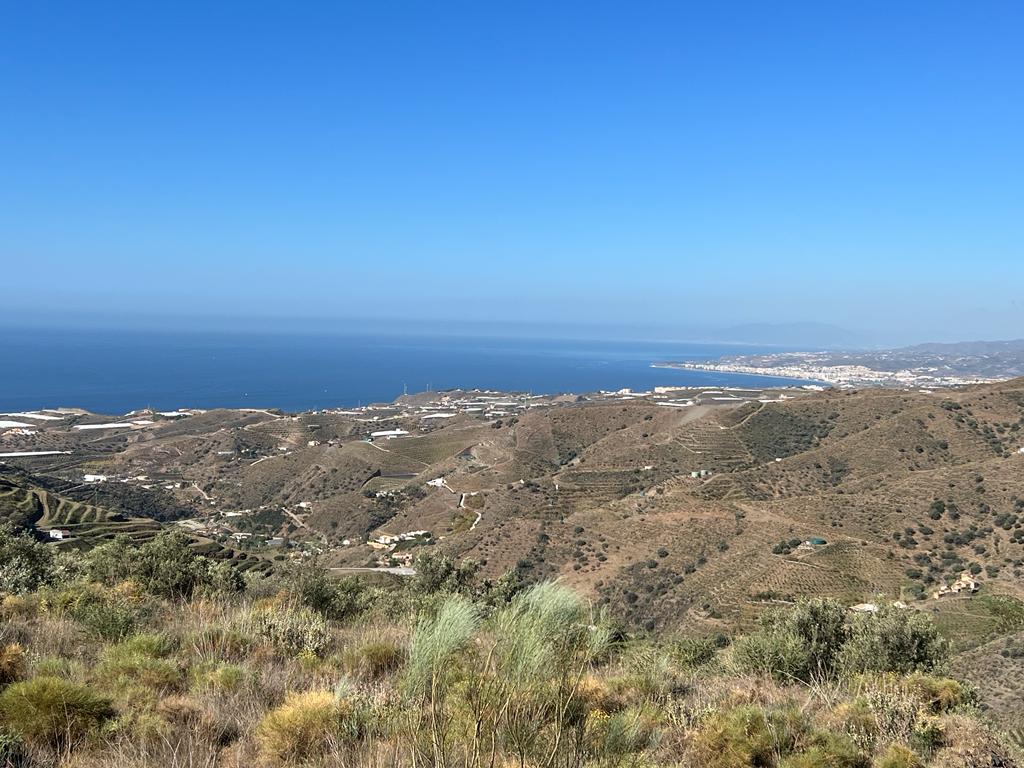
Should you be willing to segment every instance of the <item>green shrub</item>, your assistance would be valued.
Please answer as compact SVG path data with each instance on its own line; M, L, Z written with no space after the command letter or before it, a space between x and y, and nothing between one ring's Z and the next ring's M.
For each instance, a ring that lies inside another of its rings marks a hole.
M68 607L68 614L94 635L105 640L117 641L129 636L134 632L144 614L143 610L129 601L111 594L103 595L94 590L86 590L78 594Z
M479 624L479 611L470 603L461 597L451 597L443 602L435 614L422 616L418 621L411 640L408 663L406 668L403 683L410 696L435 695L440 692L439 683L451 678L456 658L469 643Z
M797 679L806 682L829 679L834 676L840 653L848 636L845 608L837 601L829 599L811 599L789 609L768 611L762 616L759 629L753 634L740 640L734 650L734 657L744 671L768 674L782 681Z
M316 564L304 564L290 569L284 579L285 591L288 596L301 605L317 612L329 619L343 621L353 618L366 609L367 597L366 591L361 580L355 577L349 577L337 580L329 578L324 570Z
M20 737L0 727L0 764L6 768L29 768L31 764L25 750L25 744Z
M612 682L612 688L633 700L646 701L666 701L685 687L675 671L669 654L651 646L642 646L631 648L624 658L625 667L627 674L623 677Z
M886 606L873 614L860 614L856 616L850 629L849 639L842 650L841 664L849 672L893 672L905 674L916 671L930 671L947 658L950 646L938 633L937 629L930 617L922 612Z
M123 692L133 689L144 689L151 692L166 693L180 688L183 681L183 672L174 660L167 658L173 649L173 645L165 634L147 634L136 636L120 644L106 648L94 670L95 679L112 690Z
M31 666L31 672L33 676L72 678L76 672L82 671L81 663L63 656L44 656L34 660Z
M657 740L656 718L649 712L641 708L630 708L612 714L596 713L588 718L586 736L590 753L595 757L595 764L606 767L616 766L624 764L635 764L636 755L654 746Z
M237 594L243 592L246 586L245 578L239 569L234 563L228 560L223 560L212 565L209 574L209 586L213 592L225 595Z
M412 590L422 596L441 592L472 595L480 565L475 560L464 560L457 565L446 553L426 551L415 558L416 573L410 584Z
M377 640L368 642L356 648L347 650L344 659L345 667L349 673L364 679L375 679L399 669L405 660L406 653L403 647L391 640Z
M193 667L191 671L193 689L200 691L211 690L219 692L234 693L243 689L254 681L254 675L247 667L235 664L216 663Z
M322 615L307 608L293 608L286 606L272 606L274 607L252 609L238 619L234 628L244 636L250 637L259 642L266 643L291 656L297 656L301 653L319 656L331 645L332 637L328 623Z
M684 637L673 642L670 647L670 653L672 660L682 668L688 670L696 670L709 666L715 661L718 649L713 639L700 637Z
M215 581L212 563L192 549L188 536L177 530L162 532L145 544L137 546L125 536L120 536L91 550L85 557L85 570L89 577L109 586L130 579L151 594L169 598L186 598L202 587L211 587Z
M83 571L91 581L100 583L109 587L132 578L134 565L139 548L127 535L117 535L111 540L98 545L87 552L83 559Z
M844 735L822 732L812 734L807 743L798 752L785 758L779 768L871 768L871 758L857 747L852 739Z
M7 729L31 745L67 750L93 733L114 714L109 700L84 686L54 677L39 677L13 684L0 693L0 720Z
M327 691L313 691L289 694L284 703L268 712L258 726L256 738L261 758L268 763L274 764L313 761L332 750L344 749L361 739L369 731L370 721L368 708L357 700L337 695Z
M18 594L34 591L54 580L56 573L56 557L54 549L37 542L27 534L16 531L11 523L4 522L0 524L0 594Z
M205 659L235 659L240 660L251 648L254 638L245 632L243 622L229 627L219 626L208 626L188 634L183 642L195 655Z
M924 768L924 765L914 752L904 746L896 744L891 744L876 763L877 768Z
M731 648L731 659L739 672L768 676L783 682L791 682L805 673L809 666L806 646L802 639L790 632L768 631L762 631L736 639Z
M848 624L845 609L836 601L829 599L812 599L789 609L766 611L756 632L738 639L732 646L732 660L740 672L768 675L781 682L797 680L808 682L834 679L839 673L888 672L906 673L932 670L948 655L948 644L940 637L930 617L924 613L887 606L872 614L859 614Z
M971 687L959 681L947 678L936 677L919 673L915 673L906 678L903 685L916 696L929 711L935 714L942 714L966 708L972 708L980 705L978 693Z
M806 733L806 724L799 712L791 708L765 710L757 706L747 705L714 714L708 718L695 733L691 745L693 764L708 768L748 768L752 766L775 766L778 758L792 753L797 742Z

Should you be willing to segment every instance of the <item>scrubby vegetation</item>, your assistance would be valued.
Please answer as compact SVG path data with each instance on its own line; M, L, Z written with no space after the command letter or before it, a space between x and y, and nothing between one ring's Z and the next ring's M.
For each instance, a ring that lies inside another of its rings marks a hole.
M475 566L432 555L414 580L374 588L354 579L331 581L313 566L243 581L219 571L171 533L140 546L121 541L80 554L55 555L26 536L2 530L0 550L12 556L4 561L0 622L0 764L23 766L319 765L324 766L680 766L800 768L814 766L1014 765L1014 752L974 717L980 701L972 687L942 676L946 648L925 613L893 609L851 618L833 601L817 600L766 613L756 631L734 638L679 635L634 636L566 587L548 581L527 588L513 576L493 583L477 579Z

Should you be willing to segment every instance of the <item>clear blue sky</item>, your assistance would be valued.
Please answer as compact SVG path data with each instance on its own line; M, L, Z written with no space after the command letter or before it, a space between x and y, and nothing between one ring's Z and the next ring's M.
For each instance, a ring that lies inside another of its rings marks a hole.
M63 313L116 313L130 323L151 315L507 320L677 328L703 324L815 321L884 332L896 340L1024 337L1024 4L1017 2L617 2L116 3L6 2L0 12L0 246L5 320Z

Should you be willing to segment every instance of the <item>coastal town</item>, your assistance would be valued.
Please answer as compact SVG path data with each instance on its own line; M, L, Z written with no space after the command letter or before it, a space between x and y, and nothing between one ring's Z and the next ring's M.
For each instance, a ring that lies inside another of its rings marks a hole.
M721 357L715 360L669 361L653 363L651 367L712 372L722 374L742 374L808 381L811 388L833 387L843 389L871 387L930 389L956 387L1001 381L1020 375L1024 364L1024 353L1014 347L1001 354L989 355L981 351L949 353L939 351L909 350L893 350L850 352L786 352Z

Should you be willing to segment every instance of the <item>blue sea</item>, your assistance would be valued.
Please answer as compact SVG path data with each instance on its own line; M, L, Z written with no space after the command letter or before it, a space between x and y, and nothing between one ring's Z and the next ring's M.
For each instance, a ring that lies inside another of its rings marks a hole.
M147 406L165 410L183 407L274 407L294 411L391 401L401 393L454 388L483 388L539 394L649 388L659 385L700 386L777 386L808 383L756 376L651 368L651 362L669 360L702 360L766 350L751 346L521 339L172 332L0 330L0 411L76 406L100 413L119 414Z

